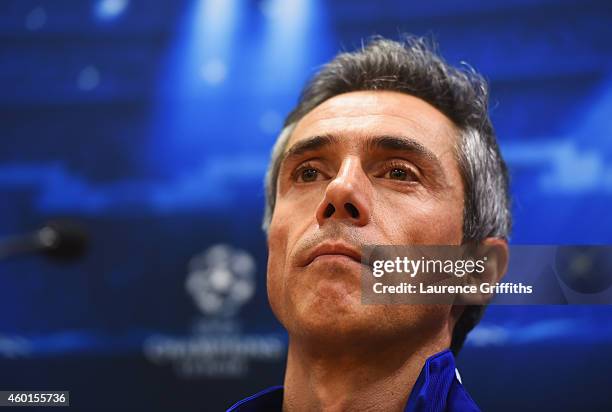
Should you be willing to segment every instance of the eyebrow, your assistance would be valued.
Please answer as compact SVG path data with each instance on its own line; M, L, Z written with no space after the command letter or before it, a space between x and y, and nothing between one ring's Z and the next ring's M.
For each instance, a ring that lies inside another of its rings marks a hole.
M440 161L434 153L416 140L406 136L400 136L382 135L368 138L366 144L367 151L381 150L406 152L427 160L432 163L439 173L443 174L443 169ZM279 163L280 164L291 158L300 157L310 152L318 151L324 148L339 143L339 138L333 135L321 135L319 136L314 136L301 140L296 143L284 153Z
M385 135L381 136L375 136L367 140L366 148L371 151L376 149L381 150L396 151L407 152L429 161L436 167L441 174L443 170L442 164L436 155L430 150L416 140L412 138L404 136L394 136Z
M284 153L281 159L280 163L282 164L285 160L296 157L299 157L310 152L317 151L323 149L324 147L331 146L338 143L338 138L332 135L321 135L307 138L299 141Z

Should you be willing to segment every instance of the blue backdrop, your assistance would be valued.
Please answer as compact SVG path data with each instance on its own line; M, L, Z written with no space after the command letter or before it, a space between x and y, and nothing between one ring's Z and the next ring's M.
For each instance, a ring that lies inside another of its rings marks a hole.
M218 410L257 390L282 381L286 336L268 309L265 291L266 240L259 228L264 205L262 182L270 150L286 114L292 109L304 81L339 51L359 47L363 38L376 33L395 38L402 32L434 36L443 55L454 65L466 60L492 82L491 113L512 178L514 229L512 243L612 244L612 3L604 1L552 0L397 2L390 1L224 0L162 1L128 0L7 0L0 2L0 237L29 232L53 218L69 217L85 226L92 239L87 255L76 263L63 264L32 255L0 261L0 389L71 389L73 406L80 410L109 410L119 399L125 410ZM484 410L505 411L528 410L611 411L612 307L491 307L458 358L465 385Z

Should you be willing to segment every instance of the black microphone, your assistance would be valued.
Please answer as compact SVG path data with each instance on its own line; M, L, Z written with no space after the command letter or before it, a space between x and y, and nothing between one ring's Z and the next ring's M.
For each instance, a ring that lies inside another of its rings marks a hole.
M31 253L41 253L50 258L67 261L76 259L83 255L87 247L88 241L88 236L84 229L73 221L65 220L49 221L45 226L35 232L11 237L7 239L0 241L0 259Z

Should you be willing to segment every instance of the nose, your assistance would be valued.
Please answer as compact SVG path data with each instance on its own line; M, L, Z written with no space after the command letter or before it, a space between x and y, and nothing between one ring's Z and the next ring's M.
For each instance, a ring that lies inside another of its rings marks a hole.
M317 208L316 215L317 220L320 226L330 219L339 219L350 221L352 225L362 226L366 225L370 219L370 204L368 192L369 181L364 171L358 158L354 157L349 157L344 160L336 177L328 184L323 199Z

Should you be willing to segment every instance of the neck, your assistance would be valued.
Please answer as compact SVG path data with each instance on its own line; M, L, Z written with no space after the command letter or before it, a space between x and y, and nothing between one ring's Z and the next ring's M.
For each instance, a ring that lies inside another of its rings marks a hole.
M327 344L319 345L291 337L289 345L283 405L283 411L306 411L313 410L336 411L354 410L367 411L403 411L411 391L427 358L447 348L449 343L444 339L434 339L415 347L404 342L392 344L385 342L331 346Z

